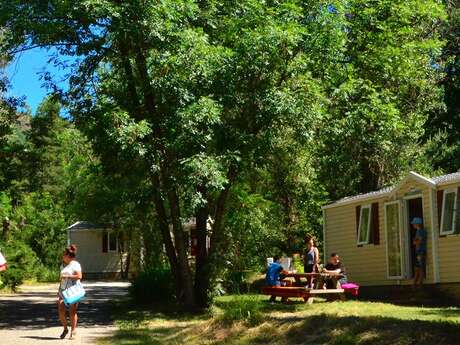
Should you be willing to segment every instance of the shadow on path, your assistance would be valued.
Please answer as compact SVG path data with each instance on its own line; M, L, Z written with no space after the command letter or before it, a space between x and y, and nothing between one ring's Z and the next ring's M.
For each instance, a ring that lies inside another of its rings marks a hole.
M56 303L56 289L49 289L49 291L45 290L29 291L14 295L0 296L0 329L23 329L30 330L56 326L59 326ZM104 282L102 283L89 283L85 286L87 294L85 300L80 303L78 312L79 318L78 322L80 327L107 326L112 324L111 314L113 303L110 302L126 295L128 284Z

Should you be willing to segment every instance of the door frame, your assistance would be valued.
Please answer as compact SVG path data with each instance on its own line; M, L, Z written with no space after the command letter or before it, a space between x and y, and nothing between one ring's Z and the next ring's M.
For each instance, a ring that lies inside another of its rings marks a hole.
M405 255L405 251L403 245L403 218L404 220L403 213L402 202L399 200L384 203L384 218L385 230L386 252L387 279L392 280L399 280L404 279L406 274L405 269L405 261L404 259ZM388 238L387 209L387 205L398 204L399 220L399 236L401 256L401 276L390 276L389 273L388 249Z
M405 255L406 279L412 279L414 274L413 269L413 265L411 255L411 244L409 240L410 231L409 220L410 222L409 214L409 210L408 203L409 205L409 200L421 198L422 202L422 218L425 223L424 200L423 194L421 191L420 193L409 195L403 197L404 203L403 202L404 212L403 210L404 218L404 241Z

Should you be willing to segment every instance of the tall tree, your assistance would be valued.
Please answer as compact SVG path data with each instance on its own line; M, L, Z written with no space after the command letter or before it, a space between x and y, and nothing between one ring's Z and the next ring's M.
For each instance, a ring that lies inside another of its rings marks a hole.
M101 152L104 162L117 162L122 167L143 166L144 178L148 185L171 268L175 278L178 295L187 307L206 307L225 241L222 223L230 190L241 172L267 156L280 127L290 128L300 135L308 134L310 125L321 111L319 82L306 69L311 52L310 37L303 24L312 20L308 8L303 6L301 1L266 2L253 0L227 3L183 1L137 1L128 3L119 1L85 1L77 2L53 0L46 3L39 1L9 1L0 7L0 20L9 26L15 35L9 42L8 51L12 53L35 46L56 46L62 54L81 55L81 63L72 80L69 98L75 119L95 140L95 147ZM189 264L186 240L181 221L193 215L197 218L198 249L195 273ZM206 251L207 218L212 217L211 248Z
M378 189L392 182L413 166L422 153L419 142L428 113L441 107L440 88L436 85L442 73L437 65L442 46L440 34L441 24L445 18L443 6L437 1L408 1L375 0L371 1L345 1L343 6L331 10L331 15L342 17L342 25L347 37L344 46L344 59L336 78L331 80L329 92L329 113L320 129L321 145L318 151L318 159L321 178L332 198Z
M424 140L428 141L427 150L427 154L434 167L449 172L457 172L460 168L460 58L460 2L451 0L444 0L448 16L448 20L443 23L442 37L446 43L441 56L440 66L445 69L445 76L440 81L439 85L443 88L445 108L441 110L431 112L428 120L425 125L425 133Z

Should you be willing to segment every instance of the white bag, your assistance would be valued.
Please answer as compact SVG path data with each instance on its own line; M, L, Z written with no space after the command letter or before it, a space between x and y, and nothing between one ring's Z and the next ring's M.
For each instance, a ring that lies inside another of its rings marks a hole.
M0 266L2 266L6 265L7 262L5 258L1 252L0 253Z
M63 291L62 292L62 296L65 304L68 306L79 302L84 298L85 294L85 290L82 285L80 281L77 281L77 283Z
M0 272L7 270L7 262L5 258L0 251Z

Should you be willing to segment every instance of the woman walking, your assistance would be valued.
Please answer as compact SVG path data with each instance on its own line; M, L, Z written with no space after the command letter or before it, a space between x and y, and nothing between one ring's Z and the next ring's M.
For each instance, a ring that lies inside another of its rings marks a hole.
M61 293L68 288L76 284L82 279L82 271L81 266L75 258L76 257L77 249L76 245L73 244L65 248L62 259L61 273L60 274L61 281L58 294L58 309L60 322L64 328L60 338L64 339L68 333L68 328L66 314L66 307ZM70 339L75 339L76 335L76 330L78 318L77 313L78 303L70 305L69 312L71 327L71 332Z

